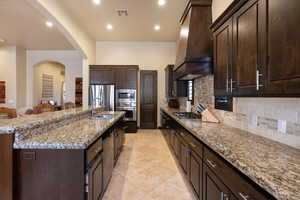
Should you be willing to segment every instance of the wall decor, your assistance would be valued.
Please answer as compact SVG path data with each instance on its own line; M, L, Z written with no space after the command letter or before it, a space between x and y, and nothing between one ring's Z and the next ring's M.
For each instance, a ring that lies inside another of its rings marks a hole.
M52 98L53 96L53 77L52 75L44 74L42 76L42 98Z
M5 101L6 97L5 88L6 90L5 85L5 81L0 81L0 104L2 104L7 103Z

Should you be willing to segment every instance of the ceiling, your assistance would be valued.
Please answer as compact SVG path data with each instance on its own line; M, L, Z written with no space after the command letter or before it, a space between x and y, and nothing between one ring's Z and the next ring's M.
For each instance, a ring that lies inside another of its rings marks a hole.
M74 49L68 41L55 27L49 29L45 24L47 19L43 16L25 0L0 0L0 38L5 40L6 42L0 44L1 45L15 45L23 47L29 50L72 50Z
M159 42L162 41L176 41L178 36L179 26L179 21L182 14L187 3L187 0L165 0L168 2L162 7L158 6L158 0L102 0L100 5L93 4L92 0L54 0L59 2L84 29L97 41L155 41ZM128 9L128 16L119 17L115 9ZM154 31L154 25L158 24L162 27L160 31ZM109 23L113 25L113 30L107 30L105 26Z

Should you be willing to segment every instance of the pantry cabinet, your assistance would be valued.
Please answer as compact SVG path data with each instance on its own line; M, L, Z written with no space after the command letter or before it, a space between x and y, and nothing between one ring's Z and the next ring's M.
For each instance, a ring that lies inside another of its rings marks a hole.
M226 95L231 95L235 97L279 97L300 96L300 60L297 55L300 53L300 44L298 37L300 30L297 25L300 21L295 9L300 6L300 2L296 0L285 2L278 0L240 0L233 2L225 12L216 20L212 26L214 34L214 63L215 85L215 96Z

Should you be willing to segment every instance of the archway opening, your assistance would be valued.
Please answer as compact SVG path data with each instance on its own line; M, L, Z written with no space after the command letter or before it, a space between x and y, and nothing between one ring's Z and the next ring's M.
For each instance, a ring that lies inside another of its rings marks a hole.
M66 99L65 75L65 66L59 62L47 61L43 61L34 66L33 73L33 106L36 106L40 104L45 104L49 103L54 105L60 108L64 103Z

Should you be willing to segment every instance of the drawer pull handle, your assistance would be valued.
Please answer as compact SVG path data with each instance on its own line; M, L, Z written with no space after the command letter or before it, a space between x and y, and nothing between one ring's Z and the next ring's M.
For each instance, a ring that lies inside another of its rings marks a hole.
M229 200L229 196L225 193L223 192L221 192L221 200Z
M244 193L239 193L240 197L244 200L250 200L250 199L251 198L247 195L242 194ZM255 199L251 199L252 200L253 200Z
M215 168L217 165L212 161L208 159L207 160L208 164L213 168Z
M194 143L190 142L190 144L192 148L196 148L197 147Z

